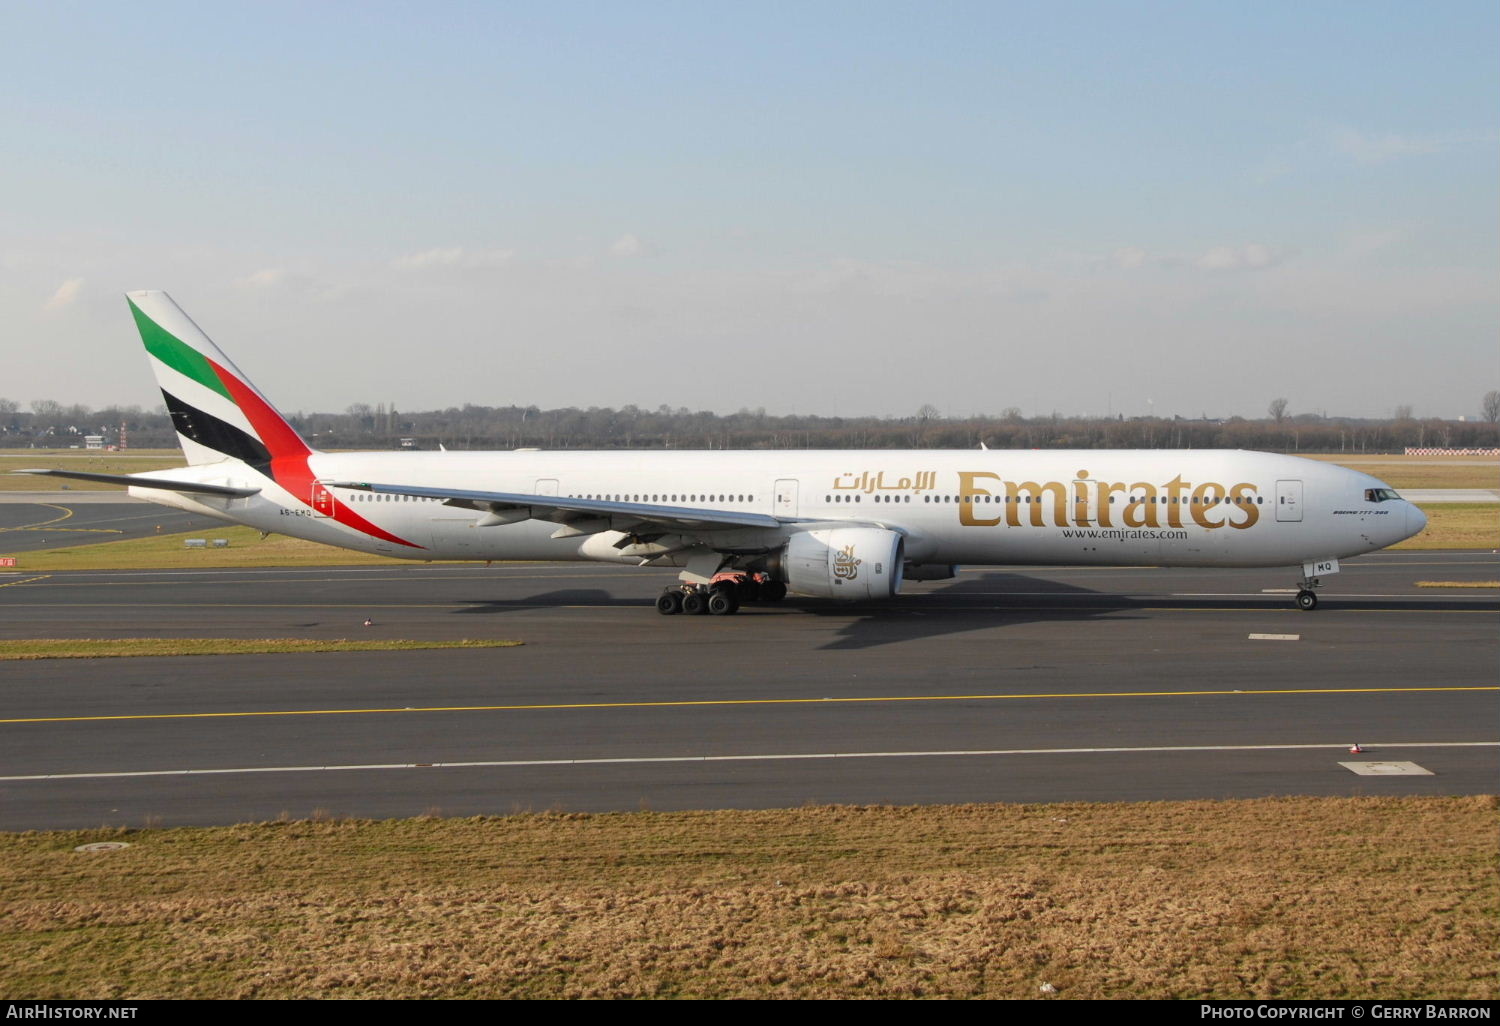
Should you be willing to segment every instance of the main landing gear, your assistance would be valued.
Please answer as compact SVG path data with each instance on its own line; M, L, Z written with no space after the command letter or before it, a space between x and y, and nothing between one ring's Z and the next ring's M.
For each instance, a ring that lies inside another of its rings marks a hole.
M679 584L666 588L655 602L656 610L663 615L687 614L696 615L732 615L738 611L743 602L778 602L786 596L786 584L770 579L767 575L744 572L717 574L708 585Z

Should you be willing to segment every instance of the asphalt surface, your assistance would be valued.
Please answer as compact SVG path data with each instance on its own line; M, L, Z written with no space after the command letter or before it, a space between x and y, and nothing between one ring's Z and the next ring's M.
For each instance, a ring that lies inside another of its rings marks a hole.
M0 637L241 637L516 638L522 648L442 652L57 660L0 664L0 829L233 823L279 817L461 815L547 809L610 810L796 806L807 802L904 803L1212 798L1285 794L1492 794L1500 783L1500 591L1417 587L1416 582L1500 580L1495 553L1380 553L1345 562L1313 614L1293 609L1294 570L1040 569L965 572L957 581L912 583L897 602L855 607L795 599L725 617L659 617L649 604L672 573L582 564L87 572L0 575ZM1431 775L1355 775L1342 762L1414 763Z
M0 556L51 549L190 531L204 531L207 538L211 532L231 526L215 519L140 501L122 501L117 493L104 492L44 493L0 493Z

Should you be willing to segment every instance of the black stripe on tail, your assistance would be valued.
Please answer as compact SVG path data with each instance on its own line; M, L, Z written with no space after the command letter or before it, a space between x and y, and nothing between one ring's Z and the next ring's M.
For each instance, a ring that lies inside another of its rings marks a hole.
M178 433L198 444L243 462L268 475L272 457L266 447L256 438L239 428L189 405L163 389L162 394L175 428Z

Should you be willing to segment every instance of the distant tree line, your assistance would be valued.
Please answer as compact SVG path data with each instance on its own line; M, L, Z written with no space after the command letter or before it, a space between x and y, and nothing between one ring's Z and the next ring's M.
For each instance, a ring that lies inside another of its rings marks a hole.
M342 413L297 413L288 419L316 447L330 449L395 449L407 446L424 449L510 449L531 447L555 449L740 449L997 448L1240 448L1273 451L1390 452L1406 446L1473 447L1500 444L1500 392L1492 391L1482 399L1483 421L1417 418L1409 406L1398 407L1393 418L1369 419L1290 413L1285 399L1272 399L1264 419L1197 417L1079 417L1054 413L1029 417L1013 407L993 416L945 417L929 403L909 417L830 417L811 415L769 415L762 409L723 414L662 406L650 411L636 406L544 409L533 406L466 406L412 413L381 405L354 404ZM131 448L163 448L177 445L169 417L161 407L147 412L138 406L92 408L40 399L27 405L0 398L0 447L82 447L84 435L103 435L106 445L117 445L122 423Z

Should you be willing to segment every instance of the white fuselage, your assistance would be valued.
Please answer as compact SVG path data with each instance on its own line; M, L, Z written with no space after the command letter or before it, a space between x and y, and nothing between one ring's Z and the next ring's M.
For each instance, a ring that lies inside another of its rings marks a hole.
M777 546L802 523L848 522L885 527L903 533L907 561L920 564L1035 565L1281 566L1350 556L1390 546L1422 529L1424 514L1401 498L1370 498L1387 487L1373 477L1334 465L1290 456L1227 450L930 451L522 451L518 452L316 453L308 463L318 481L398 482L409 486L463 488L769 514L787 522L783 528L725 528L712 534L716 547L746 551ZM642 561L637 551L617 544L625 536L604 526L558 538L559 523L535 520L481 527L481 513L432 499L337 488L321 496L296 495L242 463L228 461L169 471L173 478L262 489L250 498L191 497L135 485L131 494L275 532L354 549L420 560L493 560L512 559ZM403 541L394 542L330 517L330 503L342 503L360 519Z

